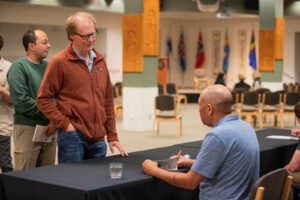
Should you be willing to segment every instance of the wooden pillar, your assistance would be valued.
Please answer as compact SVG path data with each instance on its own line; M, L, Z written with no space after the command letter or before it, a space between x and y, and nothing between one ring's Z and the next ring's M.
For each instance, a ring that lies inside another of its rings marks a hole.
M124 85L123 94L123 130L142 131L151 130L153 122L154 112L154 97L158 95L157 82L158 56L159 54L159 0L143 0L142 6L135 9L131 8L130 13L126 13L123 18L123 87ZM125 13L126 11L126 6L136 5L133 1L142 2L139 0L127 0L125 3Z

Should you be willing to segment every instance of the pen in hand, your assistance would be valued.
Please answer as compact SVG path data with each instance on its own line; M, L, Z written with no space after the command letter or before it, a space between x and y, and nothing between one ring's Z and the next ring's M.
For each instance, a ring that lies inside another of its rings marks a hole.
M182 152L182 150L181 150L177 153L176 158L179 158Z

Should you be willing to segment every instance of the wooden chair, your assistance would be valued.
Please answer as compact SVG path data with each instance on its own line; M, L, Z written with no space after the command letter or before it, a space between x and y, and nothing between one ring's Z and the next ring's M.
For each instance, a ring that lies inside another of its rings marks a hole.
M241 97L243 93L247 92L247 89L245 88L237 88L232 91L233 102L232 109L232 113L236 113L240 114L241 108Z
M114 99L114 103L115 117L118 118L122 117L122 112L123 108L122 103L122 98L120 94L121 93L122 95L122 87L121 89L119 85L114 85L113 88Z
M182 100L183 102L184 100L185 105L187 105L187 96L185 95L179 95L178 93L178 89L176 85L177 84L171 83L167 83L166 86L166 93L170 95L174 95L176 99L178 104L180 104Z
M210 82L210 81L207 77L199 78L195 76L194 77L194 89L197 90L198 90L200 85L203 85L204 87L204 88L208 86L209 86Z
M288 92L294 92L295 91L295 87L294 83L289 83L288 86Z
M280 127L283 128L284 128L284 115L286 115L291 116L289 115L295 116L294 111L294 107L296 103L300 100L300 93L295 92L292 92L284 94L283 101L283 107L280 111ZM296 125L296 117L295 120L294 125Z
M253 187L250 196L249 200L287 200L289 195L291 185L292 181L292 178L285 169L281 168L270 172L259 178Z
M256 92L262 95L263 94L270 92L270 89L266 88L259 88L253 92Z
M179 131L181 136L182 134L182 115L177 113L177 103L175 97L170 95L160 95L156 97L155 98L155 114L154 119L152 132L152 136L154 136L155 132L155 124L157 121L157 135L159 135L159 122L164 122L175 121L176 123L176 137L178 137L178 133Z
M241 103L240 118L241 118L246 115L246 119L248 123L251 123L251 120L254 116L254 127L256 124L256 120L258 117L259 123L259 127L262 128L263 126L263 124L261 112L261 107L260 102L261 96L259 93L253 92L245 92L247 93L243 93L241 99Z
M277 116L281 115L280 114L282 94L278 92L269 92L271 93L267 93L263 94L262 107L261 112L262 110L262 116L263 118L271 115L272 119L272 123L273 123L275 127L277 124Z
M166 93L165 89L165 85L158 83L158 94L161 95L165 95Z
M300 83L296 82L295 84L295 88L294 92L300 92Z
M288 92L288 84L287 83L283 83L283 90L287 92Z

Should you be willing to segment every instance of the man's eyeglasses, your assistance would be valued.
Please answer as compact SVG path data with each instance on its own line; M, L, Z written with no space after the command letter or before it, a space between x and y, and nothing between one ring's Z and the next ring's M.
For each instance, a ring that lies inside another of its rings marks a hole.
M96 38L98 34L97 30L96 32L90 33L91 34L82 35L76 32L74 33L79 36L84 40L88 40L91 36L93 39L97 39Z

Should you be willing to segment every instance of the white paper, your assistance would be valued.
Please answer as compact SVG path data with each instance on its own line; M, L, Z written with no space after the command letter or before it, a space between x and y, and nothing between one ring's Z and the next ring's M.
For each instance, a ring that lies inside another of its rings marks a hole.
M47 126L36 125L35 131L34 134L32 141L37 142L43 142L48 143L52 142L53 135L47 137L44 132L46 127Z
M297 137L289 136L283 136L273 135L269 135L271 136L267 136L266 138L271 139L275 139L290 140L298 140L298 138Z

